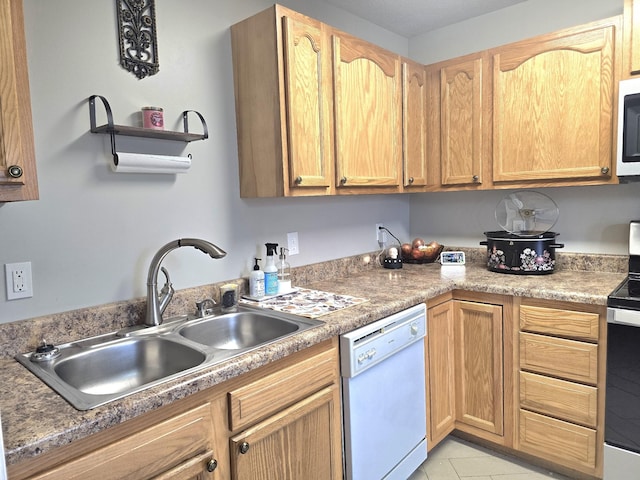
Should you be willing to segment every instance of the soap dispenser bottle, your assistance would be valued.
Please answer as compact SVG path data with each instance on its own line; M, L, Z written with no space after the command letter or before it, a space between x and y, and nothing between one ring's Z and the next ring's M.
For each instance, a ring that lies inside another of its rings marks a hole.
M265 276L258 263L259 258L254 258L255 263L249 279L249 284L250 296L254 298L262 298L265 294Z
M278 278L278 293L281 294L289 293L292 287L291 280L290 266L286 259L285 251L287 249L281 246L280 251L279 260L277 264Z
M274 243L266 243L267 256L264 269L265 281L265 293L267 296L272 295L278 295L278 271L275 264L274 255L276 252L278 244Z

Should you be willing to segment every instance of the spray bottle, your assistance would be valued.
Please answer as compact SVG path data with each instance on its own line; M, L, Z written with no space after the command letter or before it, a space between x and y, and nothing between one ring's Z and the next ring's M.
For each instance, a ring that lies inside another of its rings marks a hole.
M266 262L264 267L265 281L265 294L268 295L278 295L278 271L275 264L274 255L276 252L278 244L274 243L267 243L265 244L267 252Z

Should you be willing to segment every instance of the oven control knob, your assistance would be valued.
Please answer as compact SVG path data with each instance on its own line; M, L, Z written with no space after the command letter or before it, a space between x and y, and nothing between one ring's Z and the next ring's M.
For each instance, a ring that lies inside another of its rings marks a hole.
M358 363L361 364L365 361L367 357L366 356L365 354L360 354L357 359Z
M415 336L416 335L418 334L419 330L417 324L413 323L412 325L411 323L410 329L411 335Z

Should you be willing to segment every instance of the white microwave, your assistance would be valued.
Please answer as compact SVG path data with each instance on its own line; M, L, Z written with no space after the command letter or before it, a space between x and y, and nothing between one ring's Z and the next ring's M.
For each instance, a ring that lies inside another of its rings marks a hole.
M617 157L616 161L617 175L621 182L634 180L635 181L640 181L640 78L634 78L632 79L620 81L619 86L618 121L617 150Z

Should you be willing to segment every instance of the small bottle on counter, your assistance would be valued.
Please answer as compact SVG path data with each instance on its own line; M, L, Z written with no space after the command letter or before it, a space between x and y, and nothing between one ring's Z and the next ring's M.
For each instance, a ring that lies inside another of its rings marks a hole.
M264 269L265 281L265 294L268 296L278 294L278 270L275 264L274 258L278 245L275 243L266 243L267 255Z
M278 278L278 293L282 294L290 292L292 287L291 278L290 266L286 259L284 251L288 249L281 247L280 250L279 260L277 264Z
M265 294L265 279L264 272L260 268L259 263L258 265L259 258L254 258L255 263L249 279L249 284L250 296L254 298L262 298Z

